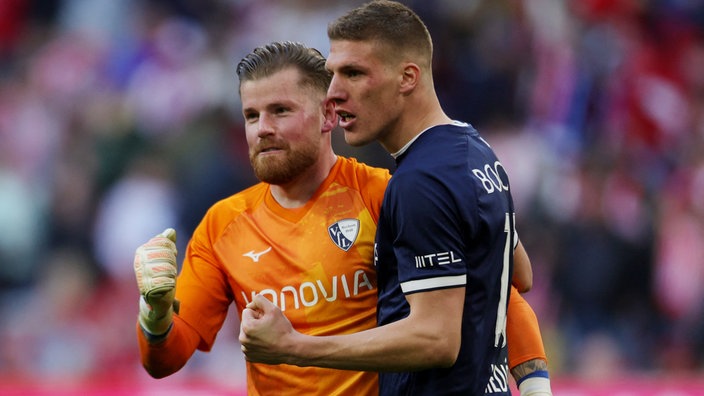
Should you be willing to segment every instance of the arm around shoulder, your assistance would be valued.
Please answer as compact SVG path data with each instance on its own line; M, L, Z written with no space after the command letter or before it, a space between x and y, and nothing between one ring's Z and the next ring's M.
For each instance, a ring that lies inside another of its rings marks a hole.
M512 281L513 286L521 293L529 292L532 289L533 279L532 267L530 259L525 249L520 240L519 240L515 249L514 250L514 269Z

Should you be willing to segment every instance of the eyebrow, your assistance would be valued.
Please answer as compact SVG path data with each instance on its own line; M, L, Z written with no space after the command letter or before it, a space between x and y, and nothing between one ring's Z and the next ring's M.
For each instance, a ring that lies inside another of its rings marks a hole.
M284 101L278 100L274 102L268 103L264 106L263 105L263 109L267 110L281 108L292 108L296 107L297 103L294 101ZM243 112L247 112L247 111L251 112L255 111L259 112L255 108L249 107L245 108L243 108Z
M363 71L365 72L370 69L368 66L364 66L359 63L355 62L350 62L352 63L347 63L342 65L338 67L338 72L346 72L351 70L358 71ZM334 72L333 71L329 69L330 72Z

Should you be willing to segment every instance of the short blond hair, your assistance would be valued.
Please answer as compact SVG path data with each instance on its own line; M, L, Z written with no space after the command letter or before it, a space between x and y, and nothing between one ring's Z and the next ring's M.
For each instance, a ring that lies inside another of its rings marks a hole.
M431 66L433 50L432 38L425 24L415 12L406 6L395 1L380 0L370 2L350 11L329 24L327 31L330 40L364 41L377 42L393 52L417 54L427 67Z
M316 49L298 42L284 41L282 42L273 42L255 49L241 60L237 66L236 71L239 81L239 87L244 82L268 77L287 68L295 68L300 72L301 82L304 86L308 86L326 94L333 75L325 67L326 58Z

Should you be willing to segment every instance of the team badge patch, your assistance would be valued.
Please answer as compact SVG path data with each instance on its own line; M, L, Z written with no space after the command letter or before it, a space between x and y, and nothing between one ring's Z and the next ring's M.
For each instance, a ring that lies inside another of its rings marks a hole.
M355 242L359 232L359 227L360 223L358 219L343 219L333 224L328 227L328 233L332 240L337 246L347 252Z

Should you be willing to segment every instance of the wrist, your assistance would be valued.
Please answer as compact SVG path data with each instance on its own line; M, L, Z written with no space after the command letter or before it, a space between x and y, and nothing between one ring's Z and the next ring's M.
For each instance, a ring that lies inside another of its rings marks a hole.
M161 310L156 310L146 302L145 298L142 296L139 303L140 307L138 320L141 327L148 337L146 338L165 337L170 329L173 322L173 304L169 304L165 311Z
M165 333L158 335L153 334L148 331L143 327L140 322L140 329L145 338L150 345L157 344L163 342L167 337L171 331L173 327L173 321L167 329Z
M540 370L525 376L518 385L521 396L552 396L552 395L549 377L547 371Z

